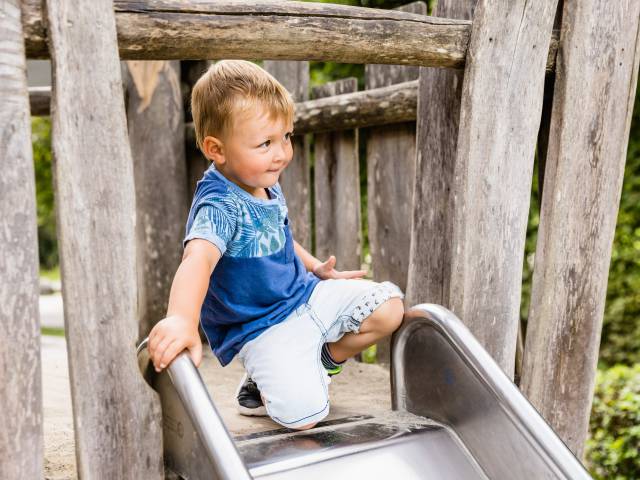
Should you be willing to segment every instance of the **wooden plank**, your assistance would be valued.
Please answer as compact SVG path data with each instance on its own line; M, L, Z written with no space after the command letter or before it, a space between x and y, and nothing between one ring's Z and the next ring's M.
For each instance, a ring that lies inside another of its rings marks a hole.
M544 173L546 162L546 157L551 121L551 117L553 102L553 94L555 79L555 72L551 72L545 77L541 121L536 148L538 197L538 208L541 209L544 180ZM526 332L526 324L521 320L519 324L518 334L516 348L516 355L514 381L516 385L520 385L524 355L524 344ZM558 4L554 21L554 31L559 31L561 27L561 21L563 4L563 0L558 0Z
M289 165L282 174L279 181L286 197L292 231L295 240L307 250L311 252L310 177L309 165L310 151L309 138L305 135L298 135L293 137L293 158ZM265 61L263 67L279 81L291 94L295 102L307 101L309 97L309 62L297 62Z
M388 280L394 282L404 291L406 287L409 262L411 220L415 171L416 143L416 125L414 121L389 126L370 128L366 141L367 161L367 189L368 229L374 279L381 281ZM418 80L419 67L368 65L364 68L366 89L374 89L398 83ZM386 338L377 344L377 362L387 365L390 361L390 339ZM426 3L419 1L397 8L402 12L425 16L427 12Z
M182 257L182 241L189 205L185 152L183 104L180 86L180 64L176 61L129 61L127 65L127 123L133 161L136 199L136 225L139 340L147 336L152 327L166 315L171 284Z
M416 119L417 92L417 80L375 89L298 102L296 103L295 128L296 133L327 132L339 130L351 130L355 128L413 121ZM36 90L30 88L30 98L33 115L49 115L50 91L46 87ZM190 115L187 119L187 136L196 142ZM190 68L200 71L200 65L208 62L181 62ZM183 80L184 91L189 95L193 84ZM189 112L188 107L185 112Z
M2 43L0 54L0 96L2 100L0 111L0 163L2 170L0 183L0 288L0 420L0 478L43 478L43 450L42 391L38 302L38 248L34 172L31 142L31 127L27 92L26 65L21 20L20 2L16 0L4 0L0 5L0 36Z
M330 255L335 255L337 260L337 268L344 270L355 270L361 268L361 239L360 182L358 144L358 130L337 132L315 135L315 160L314 177L315 197L314 201L315 213L315 255L322 260L328 259ZM314 98L328 97L357 91L357 78L347 78L313 88L311 93Z
M184 115L187 122L185 126L185 153L187 169L188 189L188 195L191 199L195 192L197 183L202 177L206 169L210 166L210 162L202 153L197 146L193 121L191 114L191 93L193 87L202 74L204 74L213 62L209 61L181 61L181 80L183 95Z
M135 351L138 328L136 318L135 196L132 160L126 129L121 75L118 57L114 15L111 0L97 0L90 4L68 0L47 1L47 20L54 76L52 117L55 189L65 313L65 326L69 356L78 474L79 478L142 478L159 479L163 477L161 418L160 406L156 396L143 380L138 369Z
M640 2L589 1L564 3L561 47L559 51L541 216L536 253L523 371L522 388L525 394L580 459L582 454L591 407L611 252L621 191L628 139L640 57Z
M408 307L425 302L439 304L451 308L449 285L452 259L451 241L453 230L453 192L454 168L456 160L461 95L463 80L463 72L449 69L420 68L418 84L417 145L416 168L407 287L405 302ZM476 0L439 0L434 11L435 16L459 19L472 19Z
M134 60L216 59L224 58L316 61L333 61L347 63L375 63L463 68L472 24L468 21L442 19L398 11L321 3L271 0L253 1L222 0L206 1L158 0L151 2L115 0L115 8L121 59ZM25 40L28 58L43 58L47 57L46 34L40 11L40 0L25 0ZM554 58L556 52L550 52L549 61Z
M473 27L462 91L461 112L454 180L454 217L450 287L450 303L454 311L464 322L506 373L513 379L519 316L523 258L531 187L534 152L541 114L546 55L550 41L557 0L530 1L516 0L507 3L496 0L480 0L474 12Z
M417 80L413 80L363 91L343 94L325 98L319 98L297 103L296 108L295 128L297 132L325 132L391 124L416 121L417 91Z

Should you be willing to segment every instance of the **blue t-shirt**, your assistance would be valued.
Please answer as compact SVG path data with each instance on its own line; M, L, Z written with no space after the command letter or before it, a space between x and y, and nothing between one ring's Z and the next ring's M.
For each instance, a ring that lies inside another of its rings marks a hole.
M210 278L208 290L201 311L200 321L211 347L223 366L229 363L245 343L255 338L269 327L281 322L297 307L308 300L319 279L314 274L307 272L301 260L295 255L285 199L279 184L267 189L270 199L261 199L253 196L222 175L212 164L197 185L187 222L183 247L189 240L197 238L208 240L218 248L222 255Z

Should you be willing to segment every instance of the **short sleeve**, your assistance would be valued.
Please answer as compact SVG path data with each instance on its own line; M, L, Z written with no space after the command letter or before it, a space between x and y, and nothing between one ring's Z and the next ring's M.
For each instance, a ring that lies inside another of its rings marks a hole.
M237 218L235 204L229 201L215 201L205 203L201 206L196 213L191 227L183 241L183 247L185 247L188 241L197 238L207 240L217 247L223 255L236 230Z
M284 200L284 193L283 195L282 189L278 181L276 184L274 184L272 188L276 195L280 198Z

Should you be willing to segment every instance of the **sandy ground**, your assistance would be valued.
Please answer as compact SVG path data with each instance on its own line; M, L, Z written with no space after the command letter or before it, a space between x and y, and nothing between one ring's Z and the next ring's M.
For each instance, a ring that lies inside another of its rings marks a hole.
M45 460L44 458L45 479L64 479L77 478L76 473L72 412L67 359L66 343L63 337L41 336L42 360L43 396L44 436Z
M42 336L42 343L44 431L45 455L45 478L49 480L77 479L75 460L73 426L67 359L66 343L64 337ZM378 366L349 361L343 372L333 378L330 388L332 406L330 415L327 419L339 418L355 414L373 414L390 410L390 388L388 371ZM243 373L242 365L235 361L223 369L206 346L204 360L199 370L231 434L238 435L275 429L281 427L267 418L244 417L236 413L235 391ZM62 300L53 296L44 300L43 325L62 327Z

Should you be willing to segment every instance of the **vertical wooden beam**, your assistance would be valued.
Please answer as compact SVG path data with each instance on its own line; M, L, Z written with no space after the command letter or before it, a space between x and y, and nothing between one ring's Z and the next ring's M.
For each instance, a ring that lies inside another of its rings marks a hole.
M454 219L452 247L452 269L450 282L451 306L507 374L513 378L520 303L523 260L533 167L534 151L540 120L546 60L556 8L557 0L526 1L480 0L475 10L462 90L461 112L454 183Z
M555 71L547 73L545 77L541 121L536 148L537 174L537 185L538 189L537 208L541 209L544 181L544 173L546 162L546 157L550 130L553 101L553 95L555 80ZM526 323L520 320L518 326L518 333L516 346L515 367L514 382L519 386L522 375L522 370L524 358L524 344L526 336ZM558 0L558 4L554 21L553 31L559 31L561 27L563 0Z
M310 146L308 135L299 135L294 137L293 145L294 149L293 158L287 169L283 172L279 180L286 197L292 231L295 240L307 250L311 251L311 237L312 227L311 223L310 174L309 166ZM264 69L274 76L292 95L294 103L309 100L309 62L303 61L276 61L268 60L263 63Z
M424 302L435 303L450 307L449 283L451 272L451 241L453 226L453 192L452 188L457 145L463 72L458 70L422 67L419 72L417 125L416 166L407 290L405 302L408 307ZM476 0L438 0L433 16L464 20L472 18Z
M558 58L542 208L535 262L521 389L577 456L581 456L588 427L612 246L621 191L631 117L636 90L640 49L640 2L609 2L605 0L590 0L581 2L565 2Z
M360 182L358 146L358 129L329 133L315 134L315 167L314 172L315 200L315 230L316 246L315 253L318 258L325 260L332 254L336 256L338 268L344 270L361 269L361 237ZM313 98L320 98L349 93L357 91L357 78L348 78L316 87L312 91Z
M139 339L144 338L155 324L165 316L171 284L182 257L182 241L189 204L187 185L187 171L185 157L184 121L182 97L180 90L180 65L178 61L129 61L127 87L127 122L133 160L136 198L136 217L138 296Z
M162 479L162 439L159 402L138 371L135 350L138 328L136 318L135 195L131 152L128 141L113 6L111 0L97 0L90 3L71 0L46 1L50 51L54 76L52 103L54 173L67 343L69 358L78 473L79 478Z
M409 266L410 236L416 156L416 122L408 122L400 124L388 125L369 129L366 142L367 166L367 216L369 240L374 278L379 281L388 280L394 282L404 291L407 285L407 277ZM367 89L373 89L418 79L420 68L395 65L365 65L365 85ZM390 364L390 338L385 338L377 344L377 362L386 365ZM401 11L426 15L427 11L426 2L418 1L395 9Z
M26 74L26 63L22 30L20 4L19 0L3 0L0 4L0 36L3 45L0 51L0 96L2 100L0 111L0 165L2 169L0 176L0 338L0 469L0 478L43 478L43 441L40 342L38 302L38 255L34 173L31 140L31 129Z
M187 170L188 194L189 200L193 197L197 183L202 177L205 171L210 165L210 163L197 147L195 136L195 132L192 128L186 130L185 137L185 151ZM191 93L193 87L202 74L204 74L213 62L211 61L181 61L181 87L183 99L185 122L192 122L191 107Z

